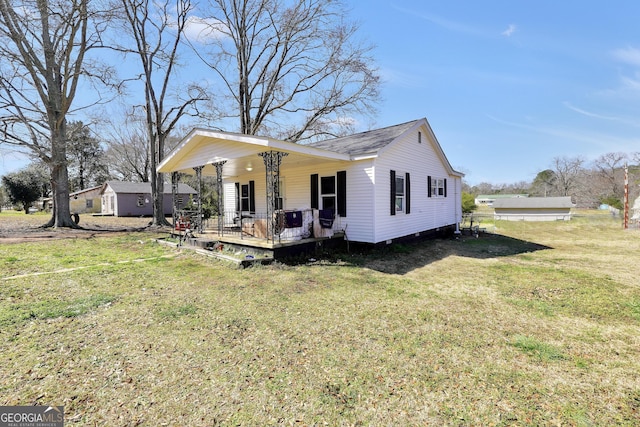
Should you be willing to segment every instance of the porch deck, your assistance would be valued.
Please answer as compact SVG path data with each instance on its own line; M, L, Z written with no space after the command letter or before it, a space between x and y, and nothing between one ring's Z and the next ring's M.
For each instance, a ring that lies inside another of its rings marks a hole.
M283 212L283 220L279 222L272 237L268 237L267 225L265 215L225 215L221 218L216 217L205 220L197 227L190 228L191 224L178 221L174 235L179 236L181 243L222 253L227 252L232 252L237 255L244 254L261 258L271 258L276 259L284 257L316 252L320 248L327 246L336 246L345 240L345 233L342 227L340 217L334 217L331 226L321 224L318 212L308 211L294 211L299 217L291 225L291 218L287 219Z

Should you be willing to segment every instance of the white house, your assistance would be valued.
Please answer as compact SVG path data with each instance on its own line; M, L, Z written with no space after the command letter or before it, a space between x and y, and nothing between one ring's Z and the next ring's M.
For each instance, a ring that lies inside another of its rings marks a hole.
M452 168L427 120L423 118L402 124L310 144L297 144L264 137L197 129L189 133L158 167L159 172L199 173L218 177L223 195L220 203L225 219L218 222L218 232L222 234L232 221L250 235L275 240L274 232L286 237L287 228L300 227L305 233L301 237L326 237L333 232L343 234L350 241L369 243L389 243L396 239L415 236L436 231L454 230L461 219L461 174Z

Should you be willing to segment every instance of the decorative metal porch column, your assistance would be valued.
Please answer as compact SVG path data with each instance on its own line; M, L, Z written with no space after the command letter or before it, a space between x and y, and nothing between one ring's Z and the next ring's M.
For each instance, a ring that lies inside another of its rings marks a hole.
M178 193L179 176L179 172L172 172L171 175L172 194L173 210L172 209L173 226L175 227L177 223L179 206Z
M266 175L266 192L267 214L267 240L271 239L273 243L276 230L278 219L276 213L276 202L279 195L279 189L280 167L282 158L288 155L288 153L275 151L271 151L259 153L257 154L262 157L265 165ZM278 240L280 241L279 233L278 235Z
M195 227L198 232L203 233L203 226L202 203L202 170L204 166L198 166L193 168L196 173L196 177L198 186L197 191L198 195L197 202L197 218L195 221ZM192 217L191 221L194 222Z
M216 170L216 193L217 201L216 199L217 207L217 227L218 235L222 237L224 230L224 218L223 197L223 193L222 176L223 166L227 161L219 161L221 162L212 163Z

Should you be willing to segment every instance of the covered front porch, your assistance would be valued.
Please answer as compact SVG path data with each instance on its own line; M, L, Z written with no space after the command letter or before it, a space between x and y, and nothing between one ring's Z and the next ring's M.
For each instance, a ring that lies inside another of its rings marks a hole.
M158 172L170 172L174 200L173 219L175 233L183 242L217 250L233 248L252 255L307 252L310 246L321 246L325 241L345 238L346 221L340 209L341 203L334 176L331 190L318 190L316 195L309 191L309 178L303 181L293 174L320 167L348 161L343 155L296 144L257 137L195 130L159 165ZM209 218L204 218L202 204L202 184L204 176L215 177L215 199L214 214ZM195 175L197 184L197 194L187 211L185 201L176 194L181 174ZM285 167L289 172L287 186L290 195L284 195L285 182L281 172Z
M224 228L220 234L217 229L218 217L203 220L201 225L202 231L195 227L191 230L192 224L190 219L198 214L192 210L192 216L181 216L172 234L178 241L178 245L195 249L205 250L216 256L234 261L241 265L270 262L274 260L306 254L311 255L320 251L341 246L345 242L346 234L334 220L335 229L326 229L313 235L313 230L307 230L300 227L287 228L285 224L279 223L283 228L279 231L277 240L269 239L262 235L260 230L265 228L266 219L257 214L254 218L242 218L243 226L237 225L236 221L230 220L229 226ZM225 217L234 218L231 214ZM309 227L313 228L313 224L309 223Z

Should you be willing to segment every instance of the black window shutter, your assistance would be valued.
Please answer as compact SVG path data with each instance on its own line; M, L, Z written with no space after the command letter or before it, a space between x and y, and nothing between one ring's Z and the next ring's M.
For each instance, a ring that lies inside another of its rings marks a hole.
M343 217L347 217L347 198L346 194L347 192L346 175L346 171L337 171L337 212L339 216Z
M410 213L411 190L410 189L410 174L406 172L405 181L405 204L406 206L405 213L408 214Z
M445 177L444 182L444 197L447 197L447 180Z
M236 206L235 210L238 211L240 211L240 184L241 183L237 182L235 184L235 190Z
M428 197L432 197L432 180L431 176L428 176L427 182L428 192Z
M318 188L319 178L318 174L312 174L310 177L310 195L311 201L310 199L312 209L319 209L319 197Z
M251 180L250 182L249 180L249 210L251 214L255 214L255 181Z
M391 170L390 173L390 214L392 215L396 215L395 197L396 195L396 174L395 170Z

